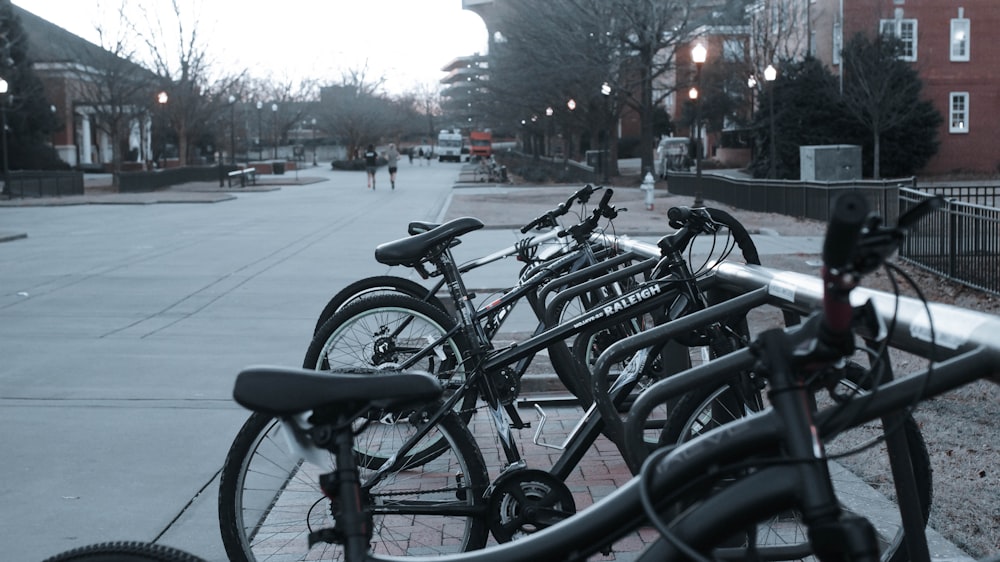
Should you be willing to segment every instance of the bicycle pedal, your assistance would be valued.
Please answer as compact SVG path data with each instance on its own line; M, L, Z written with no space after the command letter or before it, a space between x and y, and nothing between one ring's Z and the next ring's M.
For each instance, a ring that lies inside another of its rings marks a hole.
M342 544L344 540L344 535L334 528L326 528L311 532L308 534L308 545L310 549L316 544L321 542L328 544Z

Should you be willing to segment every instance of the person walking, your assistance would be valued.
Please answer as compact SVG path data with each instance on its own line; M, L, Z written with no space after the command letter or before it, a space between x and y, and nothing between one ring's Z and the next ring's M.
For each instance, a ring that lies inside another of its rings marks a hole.
M421 146L418 150L418 161L420 165L423 165L424 155L424 151L422 147Z
M388 169L390 175L391 189L394 190L395 186L395 181L398 169L398 162L400 154L393 143L390 143L386 154Z
M369 144L364 154L365 163L368 182L368 188L374 190L375 188L375 174L377 166L378 153L376 152L373 144Z

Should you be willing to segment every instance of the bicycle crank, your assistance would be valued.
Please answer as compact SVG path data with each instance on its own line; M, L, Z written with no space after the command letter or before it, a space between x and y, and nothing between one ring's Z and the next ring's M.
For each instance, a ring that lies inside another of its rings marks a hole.
M571 493L564 483L547 472L534 469L523 469L501 475L494 484L488 499L488 513L490 531L499 543L509 542L528 535L566 519L576 512L575 502Z

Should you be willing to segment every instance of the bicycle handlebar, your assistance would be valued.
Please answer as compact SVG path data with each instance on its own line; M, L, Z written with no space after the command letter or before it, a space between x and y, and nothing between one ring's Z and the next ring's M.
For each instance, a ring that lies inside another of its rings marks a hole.
M568 213L574 203L578 201L582 204L587 203L591 195L604 187L600 186L595 186L588 184L582 188L573 193L565 202L537 217L521 228L520 231L523 235L533 228L552 227L557 226L556 219Z

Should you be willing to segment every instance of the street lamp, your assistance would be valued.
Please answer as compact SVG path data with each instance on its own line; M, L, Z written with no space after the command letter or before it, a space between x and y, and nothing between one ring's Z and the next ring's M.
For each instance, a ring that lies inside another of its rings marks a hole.
M554 110L551 106L548 106L545 111L546 117L546 134L547 138L546 145L546 155L550 157L552 156L552 138L554 134L553 120Z
M315 118L312 118L311 121L312 128L313 152L313 165L314 167L318 165L317 160L316 130L316 124L317 122Z
M610 149L610 139L611 125L609 101L612 91L610 84L606 81L602 83L600 90L604 100L604 111L602 117L604 128L604 134L602 152L600 158L603 175L603 179L605 186L609 181Z
M166 91L162 91L157 94L156 100L160 107L160 116L164 118L164 122L168 121L165 117L163 108L165 108L168 101L169 97ZM161 169L165 166L167 136L163 134L163 144L160 154L163 158L159 165Z
M707 49L703 44L699 43L693 47L691 55L696 67L696 86L689 91L689 95L695 106L695 151L696 173L696 188L694 204L695 208L704 206L702 195L701 143L700 119L701 121L701 103L698 98L701 90L701 73L702 67L707 58Z
M263 101L257 101L256 106L258 118L257 140L258 150L258 160L262 160L262 130L261 111L263 107Z
M768 179L775 179L776 159L776 147L774 109L774 91L773 84L777 76L777 72L774 66L769 64L764 71L764 77L768 84L769 111L770 131L770 151Z
M274 142L273 147L273 159L277 161L277 147L278 139L276 122L277 116L278 106L276 103L271 105L272 113L272 125Z
M230 161L231 165L235 166L235 120L234 115L235 103L237 99L233 94L228 97L228 102L230 106Z
M9 84L5 79L0 78L0 107L0 112L2 127L2 150L4 190L9 197L11 195L9 183L8 143L7 142L7 121L6 117L8 98Z

